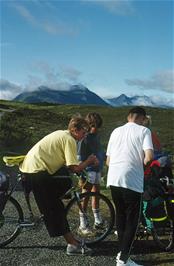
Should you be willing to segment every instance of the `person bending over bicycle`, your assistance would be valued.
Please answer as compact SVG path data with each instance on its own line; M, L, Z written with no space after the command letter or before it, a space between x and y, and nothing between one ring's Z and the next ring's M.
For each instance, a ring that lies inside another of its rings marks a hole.
M77 152L76 141L83 139L88 131L89 126L86 120L80 117L75 117L70 120L67 130L58 130L46 136L33 146L33 148L28 152L19 168L23 175L27 186L30 187L33 192L36 202L40 211L43 215L44 222L49 233L50 237L64 236L67 243L67 249L66 251L68 255L85 254L91 253L91 249L83 246L75 239L70 231L63 203L59 197L65 193L71 186L71 182L70 178L55 178L55 176L59 175L68 177L69 171L77 173L80 172L89 165L97 165L98 161L95 155L91 155L84 161L79 164L77 157Z

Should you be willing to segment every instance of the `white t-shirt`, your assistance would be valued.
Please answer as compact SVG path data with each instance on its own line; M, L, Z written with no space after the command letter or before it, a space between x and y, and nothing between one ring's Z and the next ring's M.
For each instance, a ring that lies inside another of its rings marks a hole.
M153 146L152 142L151 133L149 129L145 127L132 122L129 122L124 125L115 129L112 133L110 137L107 149L106 155L110 157L107 181L107 186L111 186L109 185L120 187L131 189L131 190L142 193L143 192L144 176L143 162L144 158L144 151L148 149L152 149L153 151Z

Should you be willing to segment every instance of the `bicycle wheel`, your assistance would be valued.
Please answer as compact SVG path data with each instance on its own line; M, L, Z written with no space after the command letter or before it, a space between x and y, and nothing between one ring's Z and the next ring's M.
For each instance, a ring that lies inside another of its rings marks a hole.
M79 195L79 198L75 197L71 200L67 206L67 218L70 228L71 231L76 239L80 241L84 241L87 244L93 244L97 243L105 238L109 234L112 229L114 224L115 214L113 206L109 199L105 196L99 193L91 192L87 192ZM79 231L80 219L79 213L80 209L80 205L82 209L82 207L84 200L88 200L88 205L86 213L86 218L88 223L88 227L91 231L88 233L83 234L83 233ZM94 215L92 210L91 203L93 197L98 197L99 201L99 204L100 214L102 218L102 226L101 226L97 228L94 224Z
M154 240L160 249L164 250L165 251L170 251L174 246L174 221L169 218L162 222L154 222L153 225L152 235Z
M19 234L21 229L20 224L23 220L23 212L21 207L17 201L17 200L12 197L9 197L9 198L7 201L3 211L1 215L0 216L0 247L2 247L8 244L14 240L18 235Z

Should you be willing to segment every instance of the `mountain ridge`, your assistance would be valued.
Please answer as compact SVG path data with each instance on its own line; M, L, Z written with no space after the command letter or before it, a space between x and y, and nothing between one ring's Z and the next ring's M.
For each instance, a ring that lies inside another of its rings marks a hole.
M87 88L83 86L77 85L74 85L70 86L69 90L54 90L50 88L43 86L38 87L37 90L30 92L25 92L20 94L13 99L15 101L21 101L27 103L37 103L44 102L62 104L90 104L103 105L107 105L109 104L96 94Z
M141 106L157 107L166 108L174 108L174 101L165 102L164 99L158 99L152 96L153 97L149 97L145 95L144 96L140 96L136 95L136 96L129 97L124 94L121 94L120 96L108 99L107 100L107 101L110 105L114 107L127 106L136 106L134 105Z
M95 93L90 90L86 87L78 84L79 85L72 85L68 87L70 88L66 90L62 90L58 89L57 90L44 86L39 86L36 90L29 92L24 92L16 96L13 100L15 101L19 101L27 103L42 103L65 104L85 104L102 105L107 106L109 105L114 107L127 106L136 106L134 105L141 106L157 107L166 108L174 108L174 101L170 100L168 102L161 98L153 96L149 97L145 95L143 96L138 96L138 95L130 97L124 94L117 97L106 99L99 96Z

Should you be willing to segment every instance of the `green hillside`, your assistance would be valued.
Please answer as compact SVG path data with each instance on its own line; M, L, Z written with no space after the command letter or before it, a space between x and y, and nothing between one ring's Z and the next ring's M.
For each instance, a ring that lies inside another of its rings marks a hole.
M1 154L4 154L9 151L22 153L26 153L30 148L34 144L41 138L52 131L59 129L66 129L69 119L74 115L79 113L83 116L87 114L88 112L93 111L99 112L102 116L104 121L103 127L101 130L101 138L104 148L106 148L110 134L114 128L123 124L126 122L127 113L130 107L120 107L118 108L102 106L72 105L58 105L42 103L33 105L1 100L0 103L0 113L1 117L0 124L0 138ZM169 109L153 108L147 107L145 111L152 116L152 130L155 130L158 134L164 149L174 154L174 140L173 136L174 130L174 109Z

